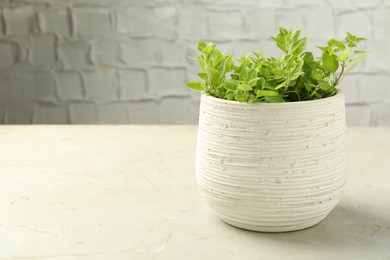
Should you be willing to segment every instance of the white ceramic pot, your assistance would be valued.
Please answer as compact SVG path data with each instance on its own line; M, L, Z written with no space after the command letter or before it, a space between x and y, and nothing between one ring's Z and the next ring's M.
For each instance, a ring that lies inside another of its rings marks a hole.
M325 218L338 202L346 182L346 135L344 94L340 92L333 97L312 101L281 103L263 103L249 104L215 98L203 94L201 100L196 165L197 181L207 201L221 219L234 226L249 230L269 232L280 232L297 230L313 226Z

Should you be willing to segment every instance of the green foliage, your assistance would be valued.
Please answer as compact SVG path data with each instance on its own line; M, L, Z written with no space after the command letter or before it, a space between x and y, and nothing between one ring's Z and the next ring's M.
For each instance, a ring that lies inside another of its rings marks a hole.
M329 40L326 46L317 47L322 51L321 57L314 58L312 52L304 52L307 44L307 38L301 38L301 30L288 30L280 27L277 37L271 37L275 42L278 48L284 53L278 57L267 57L258 52L254 52L250 55L244 56L237 60L238 64L234 62L233 55L226 55L217 49L216 44L202 42L198 43L199 56L191 58L199 62L199 66L204 70L197 76L202 80L198 82L190 82L186 84L190 88L218 98L250 103L261 102L288 102L318 99L329 97L337 93L337 86L347 74L357 66L366 56L367 51L357 50L357 43L367 39L358 37L348 33L344 42L334 39Z

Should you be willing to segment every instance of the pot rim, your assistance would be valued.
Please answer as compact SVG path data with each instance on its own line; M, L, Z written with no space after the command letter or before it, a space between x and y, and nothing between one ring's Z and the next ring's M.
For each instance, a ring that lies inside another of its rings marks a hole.
M335 99L344 98L344 92L339 89L337 89L337 94L332 96L320 99L310 100L305 101L285 102L280 102L268 103L264 102L254 103L241 102L233 100L228 100L215 97L203 93L202 91L201 96L203 98L204 98L212 100L216 102L233 105L248 106L273 106L277 105L288 106L300 105L304 104L311 105L332 101Z

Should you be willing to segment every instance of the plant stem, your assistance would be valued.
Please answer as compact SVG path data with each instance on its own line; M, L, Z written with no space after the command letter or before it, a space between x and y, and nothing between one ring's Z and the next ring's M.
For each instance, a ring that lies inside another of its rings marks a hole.
M334 86L337 86L339 84L340 80L343 75L343 74L345 67L345 62L343 62L342 65L341 71L339 75L335 81L334 84Z

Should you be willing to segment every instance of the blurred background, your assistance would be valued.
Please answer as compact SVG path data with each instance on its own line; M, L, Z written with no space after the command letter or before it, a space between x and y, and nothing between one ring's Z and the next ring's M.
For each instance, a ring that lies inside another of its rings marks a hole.
M0 123L7 124L172 124L197 124L200 95L184 87L186 82L194 80L199 67L186 56L196 55L196 45L199 40L216 42L222 50L241 56L253 50L263 51L268 55L281 55L270 36L278 34L278 26L301 29L309 41L308 49L317 53L315 45L323 45L332 37L343 39L347 31L370 40L361 46L374 51L341 85L346 94L347 110L347 125L352 126L390 126L390 0L179 0L0 0Z

